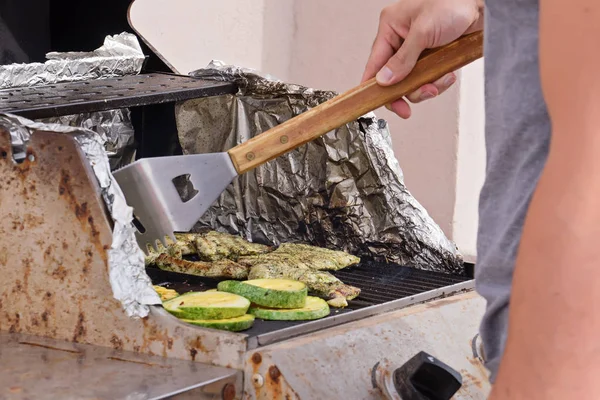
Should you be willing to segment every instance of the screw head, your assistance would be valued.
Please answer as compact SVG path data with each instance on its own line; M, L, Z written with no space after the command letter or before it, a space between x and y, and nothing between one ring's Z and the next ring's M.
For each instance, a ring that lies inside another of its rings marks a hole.
M251 161L255 159L255 154L252 152L250 152L246 154L246 156L247 160Z
M263 386L264 384L264 378L259 374L254 374L252 377L252 381L254 385L255 386L259 388Z
M284 144L288 143L289 139L290 138L286 135L282 135L284 136L281 136L280 141L283 145Z

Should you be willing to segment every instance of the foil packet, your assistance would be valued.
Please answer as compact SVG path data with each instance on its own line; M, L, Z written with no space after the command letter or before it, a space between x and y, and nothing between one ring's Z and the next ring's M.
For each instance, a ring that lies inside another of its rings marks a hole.
M390 134L386 121L377 118L373 112L368 114L235 179L218 200L198 222L193 230L200 231L207 228L241 235L252 241L275 245L285 242L302 242L346 251L366 259L409 266L419 269L458 274L465 274L462 257L455 244L446 237L443 232L405 186L401 169L392 149ZM238 94L189 100L176 105L176 116L179 139L184 155L225 151L335 96L335 92L318 90L283 82L254 71L213 61L208 67L191 73L195 77L209 80L233 82L239 87ZM194 189L185 180L178 188L183 197L190 196Z
M16 87L46 85L64 82L69 82L116 77L127 75L135 75L141 72L145 57L136 36L128 32L106 37L103 46L91 52L70 52L62 53L54 52L46 54L48 60L44 63L13 64L0 66L0 89L8 89ZM130 163L135 158L134 133L129 109L121 109L40 119L36 121L47 124L58 124L91 129L106 138L105 146L110 160L111 170L120 168Z
M72 135L78 143L91 165L100 187L102 197L114 222L112 246L108 251L109 277L114 298L120 301L128 316L135 318L142 318L147 316L149 312L149 305L162 304L159 296L153 288L152 283L145 270L144 254L137 243L135 236L136 231L133 223L133 209L127 205L124 195L111 173L109 161L105 148L106 138L98 133L88 129L57 124L46 124L29 120L18 116L7 114L0 114L0 124L10 132L14 158L25 158L27 144L33 132L37 130L50 131Z

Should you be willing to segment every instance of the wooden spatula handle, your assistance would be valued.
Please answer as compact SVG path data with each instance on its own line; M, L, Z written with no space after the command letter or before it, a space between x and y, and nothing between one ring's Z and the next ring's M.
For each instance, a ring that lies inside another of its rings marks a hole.
M382 87L372 79L273 128L230 150L229 154L239 174L246 172L289 151L380 107L409 94L423 85L429 83L478 59L483 56L483 32L476 32L462 37L447 45L424 52L411 73L402 81L392 86Z

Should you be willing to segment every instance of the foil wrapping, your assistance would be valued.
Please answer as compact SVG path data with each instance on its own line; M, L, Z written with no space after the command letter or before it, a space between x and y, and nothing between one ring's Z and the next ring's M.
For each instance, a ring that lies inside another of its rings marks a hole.
M24 158L26 151L26 147L32 133L37 130L57 132L72 135L75 139L88 159L98 181L102 196L114 223L112 242L111 248L108 250L109 276L114 298L120 301L124 309L129 316L135 318L143 318L149 314L149 305L161 303L160 298L153 288L151 281L145 271L144 254L137 243L135 236L135 228L132 223L133 217L132 208L128 206L121 190L111 173L109 161L105 148L106 137L89 129L56 124L47 124L31 121L24 118L8 114L0 114L0 124L10 132L13 151L15 158Z
M91 52L84 52L48 53L46 63L13 64L0 66L0 89L9 89L14 87L44 85L65 82L70 82L123 76L139 74L142 68L145 57L136 36L128 33L106 37L103 46ZM134 131L131 121L129 109L107 111L63 116L37 120L38 122L65 125L90 129L106 137L105 147L109 157L112 170L125 166L132 161L135 156L134 143Z
M411 266L418 269L464 274L463 260L458 250L405 186L401 169L392 149L390 134L386 122L369 113L236 179L195 226L193 230L210 229L240 234L250 240L275 245L284 242L303 242L325 247L344 250L367 259ZM333 97L336 93L285 83L253 71L213 61L207 68L192 72L193 76L209 80L235 82L239 88L238 94L189 100L176 105L176 115L179 137L184 155L225 151ZM185 181L179 188L184 197L192 193L192 188Z
M106 138L105 145L105 149L109 159L111 171L122 167L134 161L136 153L134 139L134 130L129 109L118 109L113 110L62 116L43 119L37 121L48 124L57 124L83 128L91 130Z
M0 89L5 89L15 87L53 84L61 82L69 82L136 74L140 72L145 58L136 36L128 33L124 33L117 35L107 36L102 47L90 52L73 52L59 53L55 52L46 54L48 59L45 63L11 64L0 66Z

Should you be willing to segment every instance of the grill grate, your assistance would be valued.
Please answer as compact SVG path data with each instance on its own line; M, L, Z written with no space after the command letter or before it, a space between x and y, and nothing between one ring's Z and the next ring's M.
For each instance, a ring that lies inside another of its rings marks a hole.
M383 304L392 301L410 297L425 292L468 281L471 278L446 274L437 272L423 271L399 265L371 262L364 262L356 266L333 272L334 275L347 284L361 288L361 295L356 299L349 302L349 307L342 309L332 308L330 316L324 319L331 318L354 311ZM204 291L216 287L218 280L210 279L164 271L154 268L148 268L147 271L154 284L159 284L173 289L181 293L192 291ZM305 324L305 321L265 321L257 319L253 327L243 333L247 334L252 337L275 332L284 329Z
M98 111L103 111L122 108L180 101L196 98L235 93L237 89L232 83L205 81L187 76L159 73L148 73L150 74L133 75L116 78L111 78L28 87L21 87L0 90L0 112L11 113L32 119L44 118Z

